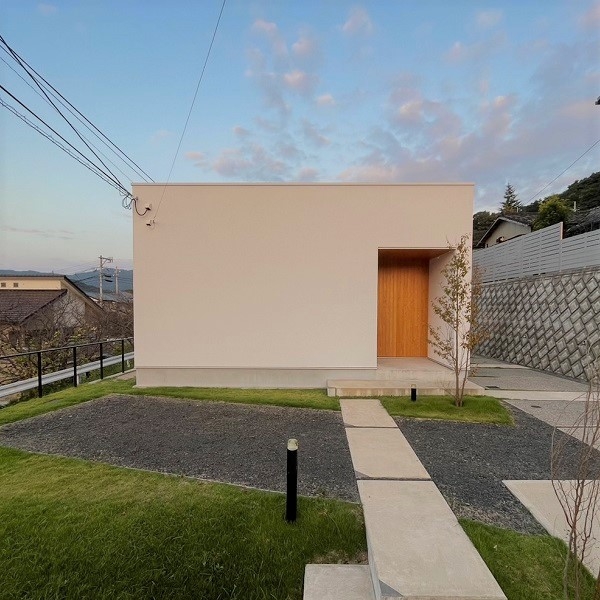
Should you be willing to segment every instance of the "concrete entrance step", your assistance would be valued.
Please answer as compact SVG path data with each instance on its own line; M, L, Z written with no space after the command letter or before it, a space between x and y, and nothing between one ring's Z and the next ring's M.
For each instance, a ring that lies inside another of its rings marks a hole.
M350 397L405 396L409 396L411 392L411 384L416 384L418 395L445 395L450 388L435 381L424 381L416 382L408 380L397 380L373 379L371 380L327 380L327 396ZM465 393L469 395L482 395L486 392L483 387L468 381L465 387Z
M374 591L369 566L365 565L309 564L305 569L303 600L375 600Z
M437 598L445 600L506 600L506 597L465 533L434 483L430 481L379 481L357 481L364 512L369 552L369 562L377 599L432 600Z

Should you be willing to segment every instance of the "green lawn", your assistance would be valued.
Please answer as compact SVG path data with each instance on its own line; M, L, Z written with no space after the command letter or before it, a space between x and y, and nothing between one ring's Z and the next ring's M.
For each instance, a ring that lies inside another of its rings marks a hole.
M123 394L172 397L202 401L221 401L225 402L319 409L340 410L339 398L328 397L325 389L253 389L172 387L134 388L135 380L124 380L110 379L105 381L85 384L12 405L0 410L0 425L20 420L111 394ZM396 398L392 397L380 398L384 406L392 416L400 416L472 422L504 424L512 424L512 419L509 413L497 399L486 397L466 397L463 408L456 408L450 396L420 396L414 404L408 397Z
M480 553L509 600L564 600L562 576L567 548L565 544L556 538L546 535L526 535L468 520L460 520L461 524ZM594 580L586 570L582 569L585 587L581 600L593 600Z
M249 389L215 388L180 388L164 387L135 389L135 380L123 380L111 379L100 382L82 384L78 387L59 391L45 396L17 403L0 410L0 425L42 414L112 394L160 396L198 400L202 401L206 400L282 406L340 410L339 399L328 397L325 390L317 389L302 390L290 389L275 389L271 390Z
M391 416L397 416L467 422L512 425L514 420L508 410L495 398L483 396L464 396L464 406L459 408L454 405L454 400L449 396L419 396L416 402L411 402L410 397L391 397L379 398Z
M285 498L280 495L126 469L78 460L36 455L0 447L0 599L26 598L119 599L159 598L256 599L300 599L305 564L313 562L353 562L365 560L366 544L360 506L328 499L299 498L299 519L294 525L284 522Z

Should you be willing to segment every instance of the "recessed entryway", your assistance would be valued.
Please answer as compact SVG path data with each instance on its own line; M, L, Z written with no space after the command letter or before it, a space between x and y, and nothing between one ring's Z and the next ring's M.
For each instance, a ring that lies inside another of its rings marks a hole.
M378 357L427 357L428 324L429 258L416 256L412 253L402 250L379 250L378 267Z

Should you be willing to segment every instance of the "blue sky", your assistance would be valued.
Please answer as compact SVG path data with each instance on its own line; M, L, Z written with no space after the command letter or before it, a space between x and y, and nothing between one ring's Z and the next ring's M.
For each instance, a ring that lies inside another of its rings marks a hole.
M600 91L600 3L587 0L520 0L492 2L468 0L382 0L358 3L329 0L299 2L228 0L197 100L171 176L171 182L286 181L366 181L387 182L470 181L476 183L476 210L497 208L508 180L525 203L538 197L536 193L600 138L600 107L593 104ZM3 0L0 10L0 31L10 45L158 182L167 179L222 1L51 1ZM70 271L80 264L93 265L99 254L113 256L122 269L132 266L131 213L122 208L118 193L0 106L0 268ZM9 91L66 134L59 118L1 61L0 80ZM600 169L600 143L540 195L547 195ZM139 179L127 172L123 184Z

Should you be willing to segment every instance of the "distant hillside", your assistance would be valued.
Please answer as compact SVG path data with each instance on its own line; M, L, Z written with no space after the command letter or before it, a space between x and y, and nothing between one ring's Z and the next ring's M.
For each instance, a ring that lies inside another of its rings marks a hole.
M85 289L92 288L95 290L99 290L99 273L96 269L95 271L90 271L68 275L68 278L79 286ZM119 292L130 291L133 289L133 270L119 270L118 275ZM115 270L111 268L105 268L104 273L103 290L106 292L115 292L116 282Z
M81 288L84 292L94 293L99 290L99 272L95 270L66 275L68 278ZM118 277L119 292L133 291L133 270L119 270ZM115 270L111 268L105 268L104 273L103 290L108 293L115 292ZM28 270L24 271L10 270L0 270L0 275L11 276L61 275L61 273L51 273Z
M575 181L563 192L559 195L563 200L567 202L571 208L576 201L577 210L585 210L595 208L600 206L600 172L597 172L584 179Z

